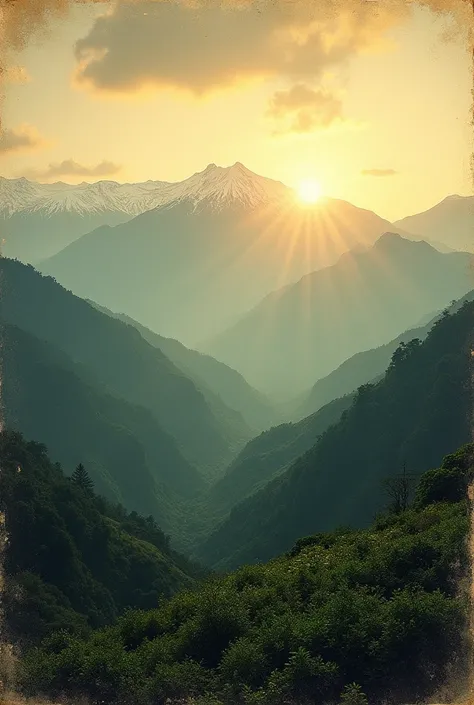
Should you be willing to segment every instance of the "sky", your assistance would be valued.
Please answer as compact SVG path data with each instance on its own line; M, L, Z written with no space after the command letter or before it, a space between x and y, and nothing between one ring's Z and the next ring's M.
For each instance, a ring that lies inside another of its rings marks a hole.
M213 163L226 167L239 161L255 172L295 187L304 180L316 179L325 195L346 200L391 220L425 210L452 193L472 194L470 160L472 148L471 107L472 67L466 32L465 4L451 0L456 14L435 14L429 6L392 0L307 3L303 0L225 0L131 0L114 3L68 3L64 0L45 0L47 13L32 22L27 13L10 18L6 30L12 48L3 59L2 134L0 138L0 175L10 178L22 176L43 182L63 181L70 183L108 179L124 182L154 180L179 181ZM38 24L43 31L35 34L30 29Z

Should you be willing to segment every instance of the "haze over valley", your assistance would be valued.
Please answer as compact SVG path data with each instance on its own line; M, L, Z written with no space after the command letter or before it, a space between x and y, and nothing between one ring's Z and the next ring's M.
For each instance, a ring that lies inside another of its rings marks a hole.
M469 156L472 145L472 6L462 0L371 3L362 0L278 1L58 0L2 2L0 176L0 696L4 705L71 703L94 705L468 705L473 694L472 642L474 535L473 385L474 375L474 201Z

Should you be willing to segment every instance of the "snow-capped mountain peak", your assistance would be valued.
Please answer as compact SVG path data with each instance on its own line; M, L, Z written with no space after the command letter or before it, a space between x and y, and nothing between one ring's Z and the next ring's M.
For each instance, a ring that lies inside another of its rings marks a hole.
M203 170L180 182L174 183L150 180L140 183L121 183L106 180L90 183L84 181L76 186L59 181L52 183L36 183L23 177L16 179L0 178L0 215L6 219L17 213L41 213L47 217L63 212L74 213L78 215L95 215L112 211L134 216L148 210L163 207L170 207L184 201L190 202L193 208L204 206L217 210L235 205L250 208L287 199L291 190L280 182L257 175L238 162L232 166L224 168L211 163Z
M221 167L210 163L202 172L198 172L181 182L171 184L165 189L163 195L169 206L182 201L190 201L195 208L199 206L206 206L216 209L234 205L252 208L274 202L281 202L289 197L290 189L280 182L257 175L248 169L239 162L229 167Z

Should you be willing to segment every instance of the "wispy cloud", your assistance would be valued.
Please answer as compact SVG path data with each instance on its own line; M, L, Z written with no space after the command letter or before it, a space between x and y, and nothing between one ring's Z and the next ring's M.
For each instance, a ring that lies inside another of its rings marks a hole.
M95 177L108 176L116 174L122 169L122 166L109 161L104 160L94 166L85 166L71 159L67 159L59 163L50 163L46 169L31 169L23 172L22 175L29 178L40 178L47 179L65 176L80 176Z
M393 176L399 173L393 169L365 169L361 171L362 176L382 177Z

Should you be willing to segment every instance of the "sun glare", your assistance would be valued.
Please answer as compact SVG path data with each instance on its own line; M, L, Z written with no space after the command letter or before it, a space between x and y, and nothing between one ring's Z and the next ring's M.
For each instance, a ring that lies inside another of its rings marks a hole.
M312 204L317 202L320 198L322 194L321 186L317 181L308 179L301 182L297 189L298 196L301 201L308 204Z

